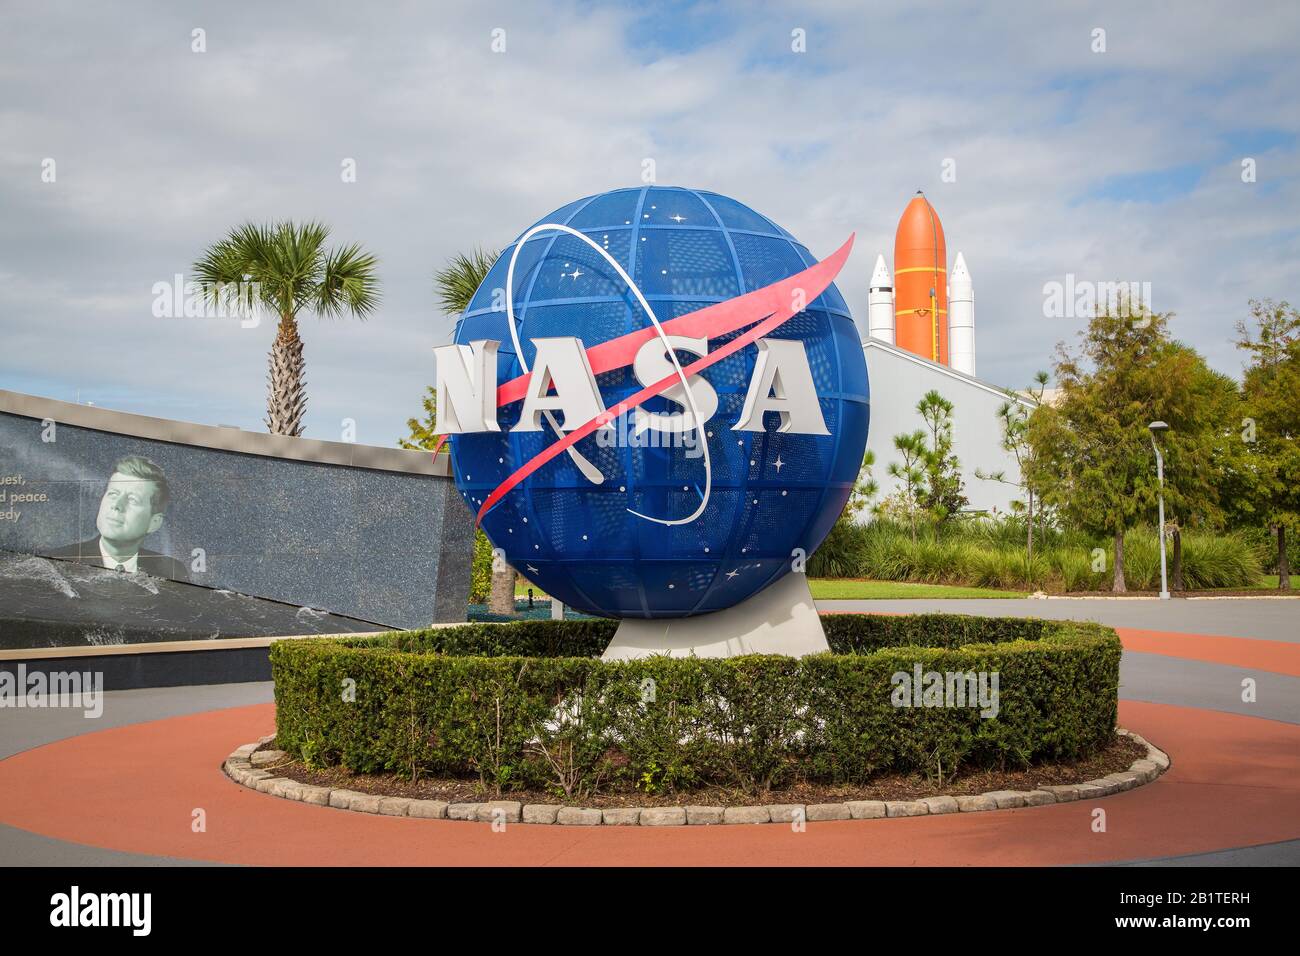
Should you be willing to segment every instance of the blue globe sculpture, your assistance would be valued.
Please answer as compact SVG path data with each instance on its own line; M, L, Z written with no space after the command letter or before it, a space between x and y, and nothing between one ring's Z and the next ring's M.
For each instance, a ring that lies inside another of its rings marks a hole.
M579 611L616 618L674 618L719 611L743 601L784 576L819 546L844 508L862 463L869 422L868 376L860 340L845 301L833 284L765 338L802 341L828 435L780 432L780 415L766 413L762 431L735 431L759 352L752 343L698 373L717 392L717 412L704 424L712 484L703 512L689 523L665 524L638 515L674 521L699 509L707 485L702 447L683 447L693 436L630 439L588 434L574 446L588 467L566 453L547 461L482 515L482 528L514 568L546 593ZM653 325L633 292L604 257L605 252L627 272L662 323L801 273L818 260L791 234L745 205L713 192L650 186L616 190L571 202L535 223L564 225L592 239L601 252L562 230L544 229L524 242L515 263L511 294L517 335L528 370L535 365L535 338L577 336L587 349ZM499 432L455 434L449 440L457 489L475 514L510 475L558 440L556 430L516 431L521 401L498 408ZM524 372L512 338L504 296L508 265L526 230L501 255L458 322L454 342L498 341L498 383L506 383ZM595 375L604 408L611 408L643 387L630 365ZM683 406L658 395L640 406L646 412L679 413ZM614 436L632 436L631 411L615 423ZM744 332L743 328L708 340L711 353ZM677 349L683 367L700 356Z

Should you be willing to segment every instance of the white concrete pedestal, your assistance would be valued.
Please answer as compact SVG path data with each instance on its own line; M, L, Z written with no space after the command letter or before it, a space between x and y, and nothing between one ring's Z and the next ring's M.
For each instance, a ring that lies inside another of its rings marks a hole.
M627 660L661 654L677 657L727 657L748 654L781 654L798 657L830 650L804 574L789 573L774 584L744 601L726 610L685 618L657 619L623 619L601 659L606 660Z

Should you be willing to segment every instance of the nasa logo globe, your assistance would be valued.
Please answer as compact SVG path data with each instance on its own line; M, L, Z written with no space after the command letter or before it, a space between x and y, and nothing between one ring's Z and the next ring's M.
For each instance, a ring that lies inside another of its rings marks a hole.
M618 618L682 617L730 608L792 571L823 541L850 496L863 456L869 424L868 380L863 351L847 305L832 282L848 255L852 240L820 262L788 232L739 202L711 192L655 186L616 190L569 203L525 230L499 257L458 322L453 343L437 349L437 431L448 434L457 489L492 542L521 574L554 598L581 611Z

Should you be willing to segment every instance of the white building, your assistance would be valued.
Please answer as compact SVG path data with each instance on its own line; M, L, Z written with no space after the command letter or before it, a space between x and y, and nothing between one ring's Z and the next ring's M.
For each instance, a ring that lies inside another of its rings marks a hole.
M869 375L871 406L868 447L876 455L872 473L880 487L877 503L896 491L900 482L887 474L890 462L903 463L893 444L894 436L926 428L915 406L929 390L935 390L953 404L953 453L959 458L969 510L1008 512L1012 500L1023 497L1016 486L976 477L976 469L985 474L1003 471L1008 482L1020 479L1015 456L1002 448L1003 431L997 412L1004 401L1016 400L1029 411L1035 404L1023 395L1009 396L1005 390L875 338L868 338L863 344Z

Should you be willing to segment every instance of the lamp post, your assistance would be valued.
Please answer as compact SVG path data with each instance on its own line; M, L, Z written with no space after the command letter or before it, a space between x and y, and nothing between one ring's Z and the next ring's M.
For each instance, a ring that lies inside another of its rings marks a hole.
M1169 427L1167 423L1158 420L1150 423L1148 427L1151 435L1152 444L1156 455L1159 492L1159 536L1161 575L1161 584L1160 599L1165 600L1170 598L1167 585L1164 506L1163 493L1163 458L1156 438L1157 434L1166 431Z

